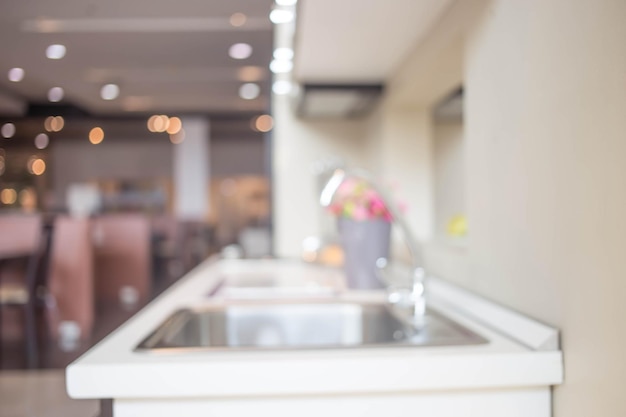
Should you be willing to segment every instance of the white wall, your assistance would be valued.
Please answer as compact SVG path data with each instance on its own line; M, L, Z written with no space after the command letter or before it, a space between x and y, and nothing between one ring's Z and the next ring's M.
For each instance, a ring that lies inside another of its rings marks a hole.
M626 263L624 259L624 237L626 233L626 139L626 3L622 0L501 1L493 2L469 39L465 57L468 206L471 227L470 280L464 284L485 295L561 328L565 362L565 384L555 390L555 413L556 417L626 416L623 382L626 374L625 335L621 322L626 316Z
M324 229L323 223L328 221L328 214L324 213L319 204L319 196L320 188L318 178L315 174L316 163L334 158L345 161L348 165L371 168L368 137L364 121L334 120L309 120L299 119L294 115L290 100L287 96L275 96L273 102L273 114L275 119L272 144L274 249L277 256L296 257L301 256L301 243L307 236L320 236Z
M624 259L624 237L626 233L626 139L626 3L622 0L562 0L540 1L509 0L459 1L422 45L417 45L414 53L391 81L388 100L404 108L426 108L456 81L465 81L466 194L470 233L463 271L445 276L481 294L561 329L565 361L565 383L555 389L555 417L626 416L626 401L623 397L623 379L626 374L625 336L621 322L626 316L626 263ZM324 151L352 143L341 136L341 128L332 138L305 125L297 126L290 121L276 132L277 173L302 172L302 167ZM288 218L280 227L293 226L294 231L277 230L279 248L287 251L314 225L302 224L313 212L295 213L300 207L287 202L309 201L312 185L298 176L294 178L277 178L276 187L280 188L275 219ZM383 156L371 164L383 173L393 168L393 158ZM379 148L390 137L383 114ZM425 115L417 109L414 116L420 119Z
M447 224L453 216L466 214L465 175L465 158L462 121L435 121L433 128L433 186L434 198L433 235L437 238L448 240L446 233Z
M555 389L555 417L626 416L626 401L623 396L623 379L626 374L625 336L621 322L626 316L626 263L624 259L624 237L626 233L626 139L626 3L622 0L557 0L545 1L495 0L491 1L458 1L425 41L413 53L391 81L392 94L387 100L427 107L436 96L428 86L446 84L433 68L455 62L461 66L465 91L465 158L466 198L470 232L467 248L461 252L439 251L429 259L436 272L480 294L562 329L562 341L565 357L565 383ZM462 48L454 48L460 38ZM454 74L450 68L442 74Z
M432 193L432 126L431 113L429 109L393 104L387 99L381 108L379 140L374 152L378 166L378 173L383 180L396 185L394 193L398 200L406 204L406 220L416 238L421 241L427 241L432 235L433 214Z

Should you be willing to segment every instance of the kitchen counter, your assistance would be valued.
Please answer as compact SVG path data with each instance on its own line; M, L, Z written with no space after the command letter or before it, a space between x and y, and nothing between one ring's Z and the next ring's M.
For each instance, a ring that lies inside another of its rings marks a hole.
M204 262L67 368L67 391L72 398L113 399L113 414L118 417L149 415L153 416L250 415L288 416L296 412L301 416L322 415L376 416L413 409L427 410L429 416L468 416L506 416L548 417L551 412L550 386L562 383L563 369L556 330L468 293L441 280L431 279L428 284L429 307L484 337L490 343L477 345L425 347L386 347L362 349L197 352L182 354L158 354L133 350L142 340L176 310L209 302L212 297L227 296L228 291L218 291L224 283L239 281L236 285L252 285L272 279L278 284L277 296L306 297L307 289L323 288L332 290L313 293L345 300L359 299L384 300L384 291L349 291L343 288L343 276L337 269L285 260L221 260Z

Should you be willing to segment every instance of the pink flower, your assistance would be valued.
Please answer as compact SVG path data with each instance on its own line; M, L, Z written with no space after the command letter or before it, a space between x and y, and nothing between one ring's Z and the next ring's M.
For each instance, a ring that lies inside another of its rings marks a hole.
M392 217L380 195L364 181L352 178L348 178L340 184L334 197L333 202L327 209L335 215L353 219L359 221L374 219L383 219L386 221L392 221ZM403 204L402 211L406 211L406 205Z

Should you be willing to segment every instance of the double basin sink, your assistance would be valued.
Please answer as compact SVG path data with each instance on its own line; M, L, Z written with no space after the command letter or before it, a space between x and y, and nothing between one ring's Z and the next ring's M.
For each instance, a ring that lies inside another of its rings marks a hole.
M322 297L278 298L271 300L267 297L257 298L221 298L217 297L202 307L177 310L137 346L136 351L159 353L178 353L196 351L273 350L288 349L325 349L467 345L486 343L485 339L461 325L433 311L427 311L426 325L419 330L396 314L386 303L366 301L347 301L333 297Z

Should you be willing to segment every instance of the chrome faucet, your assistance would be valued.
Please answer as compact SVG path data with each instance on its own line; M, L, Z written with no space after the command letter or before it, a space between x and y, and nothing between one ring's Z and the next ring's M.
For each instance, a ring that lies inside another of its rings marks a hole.
M395 277L390 277L390 262L385 258L379 258L376 263L379 273L387 286L388 298L389 303L398 310L418 329L422 328L425 324L426 303L425 296L425 272L417 241L403 216L386 191L369 172L359 169L346 170L338 167L333 173L320 194L320 204L325 207L329 207L336 192L344 181L349 178L362 180L369 184L380 196L392 217L394 223L398 225L401 231L410 256L410 268L406 281L398 284L394 282Z

